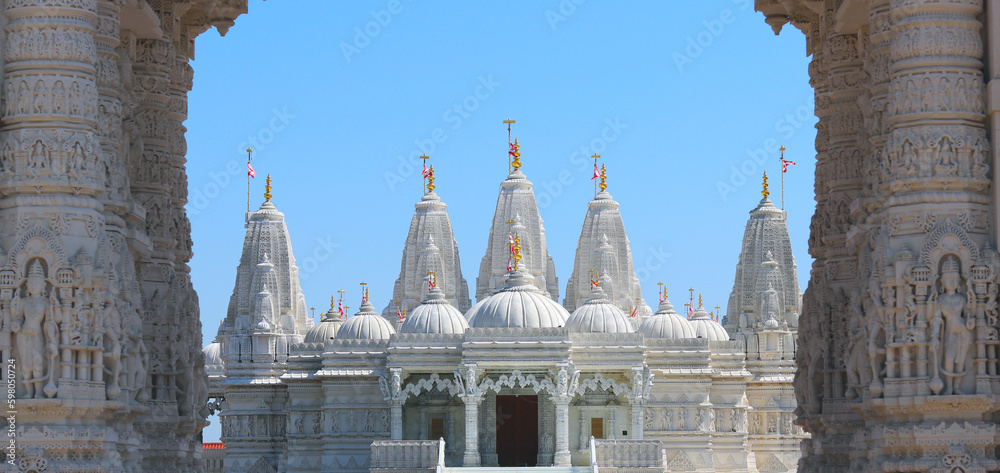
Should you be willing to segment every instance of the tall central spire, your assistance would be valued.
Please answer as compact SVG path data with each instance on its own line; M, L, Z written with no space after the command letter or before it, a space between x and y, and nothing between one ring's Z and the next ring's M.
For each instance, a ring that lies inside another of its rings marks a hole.
M518 231L526 244L521 249L522 259L520 263L521 271L532 276L534 285L548 297L557 300L559 295L558 282L553 261L547 250L544 228L531 183L520 169L524 164L520 159L519 143L515 140L509 147L509 156L515 158L511 162L511 170L506 180L502 182L485 254L482 259L476 287L476 299L480 300L490 295L504 285L510 253L509 237Z

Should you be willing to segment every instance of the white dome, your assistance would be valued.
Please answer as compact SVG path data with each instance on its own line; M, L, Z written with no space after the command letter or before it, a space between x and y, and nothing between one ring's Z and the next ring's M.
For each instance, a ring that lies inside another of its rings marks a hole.
M324 343L328 340L336 337L338 331L344 322L339 313L332 307L331 307L319 324L317 324L310 328L305 335L303 343Z
M447 301L443 292L436 285L429 293L428 297L406 317L400 329L400 333L427 333L450 334L463 334L469 325L462 313Z
M203 353L205 356L205 366L216 365L222 365L223 363L221 356L221 345L219 341L214 341L209 344L203 349Z
M385 319L376 313L370 302L366 300L362 305L358 313L348 319L339 329L336 335L338 339L386 340L396 333L391 324Z
M635 329L629 317L620 309L613 304L599 285L598 287L592 290L586 303L574 311L566 322L566 327L572 332L597 333L618 333L635 332Z
M484 299L469 311L469 326L476 328L501 328L505 327L528 328L548 328L565 326L569 314L562 306L544 295L519 272L510 272L505 286L498 292Z
M696 338L704 338L710 341L729 341L730 337L727 331L718 323L708 317L708 312L700 305L694 312L689 322L693 326Z
M221 356L221 343L216 340L204 347L203 352L205 359L205 366L206 374L212 375L215 374L223 374L224 366Z
M669 300L665 299L659 306L657 312L652 316L644 321L639 327L639 331L649 338L677 339L690 338L696 338L695 332L694 328L688 320L676 312Z

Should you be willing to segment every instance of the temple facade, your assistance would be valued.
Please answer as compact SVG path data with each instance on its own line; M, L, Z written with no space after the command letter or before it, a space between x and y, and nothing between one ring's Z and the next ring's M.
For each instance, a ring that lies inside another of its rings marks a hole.
M416 208L404 245L402 268L391 303L379 314L365 291L358 312L348 316L335 296L322 320L312 327L302 322L296 273L286 223L269 198L250 216L230 308L214 342L205 348L212 397L219 400L223 445L220 472L271 471L291 472L421 470L424 456L436 456L439 441L445 467L584 466L592 464L591 439L625 447L605 449L608 462L624 460L642 445L661 471L706 472L794 472L804 431L793 424L795 400L792 390L799 296L784 214L766 196L751 213L732 297L746 307L731 334L700 303L690 316L678 314L663 290L655 314L642 300L619 207L608 192L605 172L593 201L589 202L564 303L558 304L553 266L544 245L544 231L529 182L516 155L509 176L502 183L480 280L494 285L470 307L446 208L431 182Z

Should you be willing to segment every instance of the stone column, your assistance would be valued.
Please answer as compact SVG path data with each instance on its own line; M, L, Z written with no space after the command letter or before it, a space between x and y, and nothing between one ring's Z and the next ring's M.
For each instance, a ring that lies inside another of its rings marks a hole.
M478 408L483 399L483 395L470 394L460 396L465 405L465 450L463 458L463 467L480 467L479 438L478 440L479 426L478 424L479 412Z
M571 466L571 456L569 446L569 413L568 409L569 405L570 397L563 395L553 395L552 399L555 409L555 443L554 466Z
M643 439L644 435L644 421L645 417L643 404L639 403L633 403L631 406L630 422L631 420L630 433L630 437L633 439Z
M393 440L403 440L403 426L402 403L398 401L392 401L390 409L390 431L391 429L390 438Z
M427 411L418 406L419 412L418 419L419 417L418 426L419 430L418 435L418 439L422 440L426 440L428 435L427 415Z

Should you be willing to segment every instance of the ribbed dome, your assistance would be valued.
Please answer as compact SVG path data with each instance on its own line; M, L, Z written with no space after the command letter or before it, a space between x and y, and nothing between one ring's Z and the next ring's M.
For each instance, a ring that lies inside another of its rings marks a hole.
M700 338L704 338L710 341L729 341L730 337L727 331L718 323L708 317L708 312L700 305L694 312L689 322L693 327L696 337Z
M644 321L639 327L639 331L649 338L677 339L696 338L695 332L694 328L689 321L674 310L674 306L667 299L660 303L657 313Z
M338 331L344 322L339 313L331 304L331 308L324 316L321 322L308 330L303 341L305 343L324 343L328 340L336 337Z
M543 294L519 270L509 273L505 285L496 293L484 299L469 311L469 326L476 328L492 328L505 327L528 328L548 328L565 326L569 314L562 306Z
M391 324L386 320L375 312L374 308L370 302L366 300L362 305L358 313L348 319L339 329L336 335L338 339L386 340L396 333Z
M465 332L469 325L462 313L447 301L444 294L436 284L429 293L427 298L408 315L400 328L400 333L426 333L449 334L460 334Z
M635 332L635 328L627 315L612 303L600 286L599 286L592 290L586 303L575 310L566 321L566 327L572 332L597 333L618 333Z
M215 340L203 349L203 353L205 357L205 361L206 369L208 369L214 365L218 365L221 368L223 364L221 357L221 343Z

